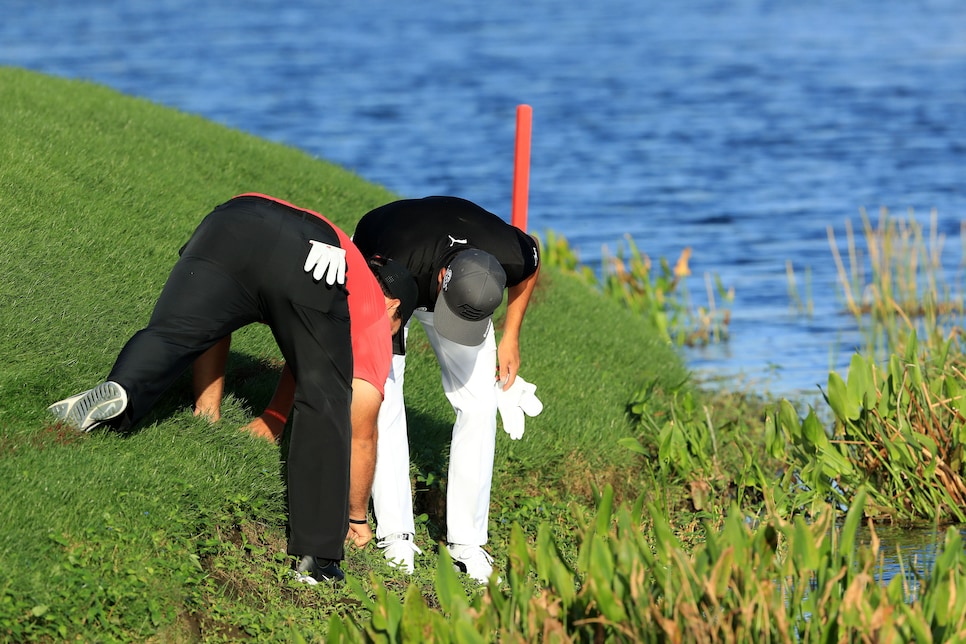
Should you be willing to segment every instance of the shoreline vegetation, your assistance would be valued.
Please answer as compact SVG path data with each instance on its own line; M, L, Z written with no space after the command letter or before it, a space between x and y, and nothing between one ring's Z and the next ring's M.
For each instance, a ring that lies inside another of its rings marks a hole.
M279 369L277 348L266 329L247 327L234 337L222 420L214 426L191 414L189 380L183 377L136 432L77 434L52 424L45 406L104 377L125 339L144 325L180 246L209 208L241 192L263 191L322 212L347 230L364 211L398 197L324 160L96 85L0 66L0 201L4 231L0 317L5 339L0 385L0 642L588 641L927 642L966 641L966 554L958 528L966 519L966 386L962 333L963 294L940 280L941 239L909 219L863 217L865 258L851 235L843 259L831 237L830 261L838 262L843 301L869 341L843 378L830 372L822 409L799 410L794 401L695 385L677 351L682 345L726 341L733 293L714 276L705 277L707 305L694 306L684 284L690 254L654 264L629 240L597 275L577 262L564 239L544 231L545 264L523 333L523 371L546 406L517 442L498 432L489 542L502 580L480 588L457 576L439 543L443 537L447 456L440 449L452 421L427 344L417 329L410 339L407 393L420 554L412 577L390 569L375 548L347 549L344 587L307 587L291 581L285 546L285 493L278 448L236 431L270 398ZM927 569L911 560L904 574L880 584L882 560L875 528L882 525L931 527L942 550ZM789 297L807 312L808 304L789 269Z

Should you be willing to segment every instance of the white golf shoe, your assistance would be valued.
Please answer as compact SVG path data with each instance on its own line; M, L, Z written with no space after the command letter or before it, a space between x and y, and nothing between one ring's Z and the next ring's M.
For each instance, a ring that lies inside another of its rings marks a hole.
M390 567L398 568L407 574L412 574L414 570L414 562L415 554L423 552L413 542L414 535L407 533L394 533L377 542L377 547L384 550L384 555Z
M493 559L481 546L453 544L448 544L447 549L453 561L455 568L481 584L486 584L493 572ZM497 578L498 582L502 580Z

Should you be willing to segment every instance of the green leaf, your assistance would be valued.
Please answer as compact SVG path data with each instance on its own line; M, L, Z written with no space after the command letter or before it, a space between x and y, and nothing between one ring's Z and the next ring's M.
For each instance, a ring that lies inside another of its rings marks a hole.
M538 579L545 583L549 581L550 573L550 569L553 564L555 552L555 546L552 540L552 535L550 531L550 526L546 523L541 523L538 527L536 540L535 553L535 562Z
M909 442L911 442L918 445L918 447L924 447L929 453L934 460L938 451L938 446L935 440L929 435L918 433L914 433L915 438Z
M665 468L671 461L671 452L673 448L673 425L667 422L662 428L659 434L659 446L658 455L660 467Z
M829 440L825 428L811 409L802 424L802 433L807 441L821 450L825 450L829 445Z
M854 467L851 461L844 455L839 452L834 446L830 446L831 448L823 451L821 455L824 474L831 478L836 478L842 475L850 475L854 474Z
M820 557L817 544L808 526L802 517L799 515L795 517L793 540L791 545L795 563L799 570L810 571L817 569L820 563Z
M376 598L371 617L372 626L378 631L386 634L390 642L398 641L397 635L403 612L403 607L398 597L394 594L389 592L383 583L375 583L373 590Z
M421 594L419 586L415 584L410 584L407 589L403 605L403 613L405 617L400 629L401 641L411 641L416 642L425 640L427 632L431 632L438 641L447 641L449 627L445 620L436 620L434 614L427 605Z
M857 410L853 420L857 419L862 410L870 407L870 401L874 401L876 397L873 382L873 366L858 354L854 354L849 366L847 388L849 405Z
M796 440L801 440L801 425L798 414L793 405L783 398L779 404L779 423L782 429L786 431Z
M451 558L447 549L441 547L438 554L436 577L436 589L438 598L443 611L450 614L461 613L467 609L468 603L463 587L460 583Z
M604 489L600 499L597 513L596 528L597 535L607 535L610 529L612 515L613 493L613 487L608 483Z
M347 641L346 633L343 628L342 621L337 613L333 613L330 617L327 641ZM295 624L290 624L288 638L288 640L294 644L307 644L305 637L297 629Z
M639 525L641 523L643 515L643 509L646 501L646 497L649 494L647 490L642 490L641 494L637 498L631 510L631 519L634 523Z
M923 377L921 368L918 362L915 362L908 365L908 372L911 385L912 388L919 389L923 382Z
M625 437L617 440L617 444L635 453L643 455L648 455L647 451L636 438L630 437Z
M840 552L845 553L850 566L854 563L855 551L855 541L860 523L863 517L863 512L867 497L867 493L864 488L860 488L854 497L847 513L844 524L841 531Z
M603 536L595 535L589 574L594 590L593 596L602 614L610 620L620 623L627 618L622 604L616 596L612 587L614 579L614 559L608 542Z
M711 562L717 571L724 571L724 574L718 574L713 577L716 579L715 590L715 597L720 599L728 596L728 588L732 581L733 570L736 566L735 562L737 549L725 549L721 557Z
M781 432L777 430L774 418L769 414L765 420L765 438L767 453L772 457L781 460L785 459L785 441L784 436Z
M652 504L649 504L649 512L652 523L652 531L655 548L654 553L656 562L651 565L664 565L670 557L672 557L680 546L679 542L667 520L666 515L658 508ZM641 556L647 557L648 552L644 551Z
M550 525L543 523L538 527L537 541L535 555L538 578L555 590L563 602L564 606L571 606L576 598L576 589L573 571L563 561L558 548L552 537Z
M359 579L353 575L347 575L345 581L348 589L355 600L359 601L361 606L366 610L371 612L375 609L374 600L370 598L369 593L363 586Z
M731 546L735 553L735 557L740 560L744 560L746 552L750 546L745 521L737 514L733 514L728 517L721 531L721 545L725 547Z
M944 386L950 405L960 416L964 415L964 408L966 408L966 393L959 385L956 379L952 377L948 377L944 379Z
M940 625L944 626L949 624L952 615L950 614L951 602L950 592L955 588L955 583L936 583L931 589L931 603L935 610L934 620Z
M829 403L837 419L844 422L848 420L854 420L858 418L859 412L857 406L854 406L850 400L846 384L836 372L830 372L828 378L828 397Z
M471 621L461 614L453 626L452 632L453 636L452 641L458 644L487 644L488 640L482 635L476 631Z
M918 349L917 333L914 327L910 329L910 333L906 341L906 351L904 357L906 362L910 364L917 363Z
M550 571L551 589L555 590L562 602L565 609L575 604L577 594L574 574L566 564L561 560L556 560L551 564Z
M930 624L926 623L923 619L921 614L905 603L897 603L902 616L906 618L905 623L912 632L913 637L908 641L921 642L926 642L935 641Z
M511 530L507 553L510 570L524 578L525 578L530 568L530 560L526 538L519 524L515 520L511 526Z
M890 356L889 365L889 397L890 409L899 409L903 407L903 386L905 378L905 371L904 364L898 355L894 354Z

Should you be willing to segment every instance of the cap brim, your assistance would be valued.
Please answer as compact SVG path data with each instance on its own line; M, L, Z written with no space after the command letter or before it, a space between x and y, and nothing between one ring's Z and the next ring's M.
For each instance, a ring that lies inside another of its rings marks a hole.
M392 337L393 355L405 355L405 331L403 327L400 328Z
M370 259L370 267L380 278L388 289L392 297L400 300L399 310L402 326L406 325L416 307L419 291L414 277L404 265L391 259L377 256ZM380 264L376 261L380 260L384 263Z
M479 346L485 338L491 321L491 316L475 321L470 321L463 318L454 313L446 299L447 291L441 290L435 305L433 319L433 325L437 333L444 338L461 345L468 346Z

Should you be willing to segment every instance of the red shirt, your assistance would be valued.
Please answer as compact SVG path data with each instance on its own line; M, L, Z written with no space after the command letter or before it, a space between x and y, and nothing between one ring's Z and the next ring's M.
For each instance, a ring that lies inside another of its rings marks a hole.
M347 234L321 214L294 205L278 198L258 193L245 193L237 197L255 197L269 200L290 208L316 216L331 226L339 238L341 247L346 251L346 284L350 317L352 350L354 367L353 377L365 380L377 388L380 394L384 396L384 386L390 371L392 356L391 325L387 313L384 295L365 258Z

